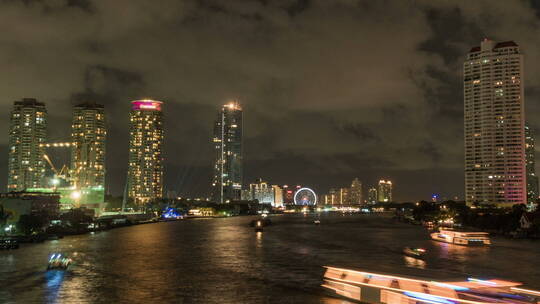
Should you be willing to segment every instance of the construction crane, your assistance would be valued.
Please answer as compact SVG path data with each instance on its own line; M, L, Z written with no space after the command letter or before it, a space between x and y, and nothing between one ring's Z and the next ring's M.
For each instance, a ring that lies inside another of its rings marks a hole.
M61 171L58 171L52 162L50 158L47 154L44 154L43 157L47 162L54 173L55 178L59 178L63 179L67 181L69 178L68 176L69 172L68 167L64 164L60 170Z

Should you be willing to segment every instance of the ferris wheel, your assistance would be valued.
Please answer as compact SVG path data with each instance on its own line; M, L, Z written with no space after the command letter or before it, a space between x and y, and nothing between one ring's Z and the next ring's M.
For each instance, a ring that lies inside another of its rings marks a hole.
M312 189L308 188L299 188L301 189L297 190L294 196L294 201L295 205L316 205L317 203L317 196L315 192Z

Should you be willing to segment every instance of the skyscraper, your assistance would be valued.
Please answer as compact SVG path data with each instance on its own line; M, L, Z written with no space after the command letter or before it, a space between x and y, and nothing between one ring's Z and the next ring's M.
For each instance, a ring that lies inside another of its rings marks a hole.
M46 138L47 120L47 112L44 103L40 102L32 98L24 98L23 100L14 102L14 107L11 113L9 136L8 184L8 191L19 191L29 188L41 188L45 183L44 179L45 171L44 146Z
M368 203L371 204L376 204L378 200L377 189L373 187L368 189Z
M71 155L71 172L70 174L73 185L77 188L94 187L100 187L104 188L105 182L105 145L106 135L104 106L95 103L87 102L75 106L73 110L72 128L72 132L71 136L73 145Z
M535 172L535 144L534 137L530 128L526 124L525 129L525 142L526 164L526 171L527 193L527 202L528 206L532 209L536 204L539 194L539 190L538 177Z
M354 205L359 205L363 203L362 200L362 184L358 178L356 178L352 181L350 191L350 203Z
M162 153L163 133L162 102L148 99L136 100L131 102L130 125L129 162L128 175L128 196L133 199L138 204L145 203L162 197L163 189L163 164Z
M378 202L392 202L392 182L389 180L380 180L378 184L378 189L377 194L378 192Z
M526 193L524 115L523 56L517 44L513 41L497 42L485 39L480 46L471 48L464 63L464 102L465 146L465 187L466 201L469 205L475 202L495 204L501 206L509 206L526 202Z
M225 203L234 200L239 200L241 193L243 177L242 154L242 145L243 129L242 118L243 114L241 106L238 102L232 102L223 106L214 125L214 133L213 140L215 152L214 175L212 186L213 186L213 200L219 203Z

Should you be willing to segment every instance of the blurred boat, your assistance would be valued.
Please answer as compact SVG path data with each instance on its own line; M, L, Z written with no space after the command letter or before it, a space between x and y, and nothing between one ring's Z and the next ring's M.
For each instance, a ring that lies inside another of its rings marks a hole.
M408 256L416 258L423 258L425 255L426 254L426 250L422 248L416 248L406 247L403 249L403 253Z
M72 259L60 253L53 253L49 259L47 269L50 270L56 269L59 270L67 270L67 268L71 265L72 261Z
M440 228L438 232L434 232L430 234L432 239L437 241L461 245L490 245L489 233L483 232L460 232L452 230Z
M521 283L495 279L485 280L470 278L464 281L439 282L432 280L427 280L366 272L334 267L325 267L324 282L322 286L334 296L345 298L363 303L388 304L422 304L426 303L435 304L472 304L505 303L525 304L530 303L540 304L540 291L520 288Z

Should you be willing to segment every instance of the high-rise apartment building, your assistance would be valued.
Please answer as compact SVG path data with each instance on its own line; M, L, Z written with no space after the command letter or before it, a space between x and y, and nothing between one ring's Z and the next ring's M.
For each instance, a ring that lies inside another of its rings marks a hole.
M243 127L242 120L243 114L241 106L238 102L232 102L223 106L214 125L214 132L213 141L215 152L214 175L212 186L213 186L212 194L213 200L219 203L224 203L240 199L242 186L243 177L242 154L243 156L242 147Z
M136 204L140 204L148 202L162 197L163 191L163 158L162 154L163 132L162 102L153 100L146 99L132 101L131 105L130 122L129 163L128 174L128 197L133 198Z
M349 198L351 204L355 205L359 205L363 204L362 197L362 184L358 178L355 178L352 182L351 184Z
M373 187L371 188L369 188L368 193L368 200L367 200L369 204L376 204L378 201L377 189Z
M377 190L378 198L378 202L392 202L392 182L389 180L380 180L378 184L378 192Z
M532 210L536 204L539 194L539 190L538 177L535 172L535 144L534 137L531 130L529 126L525 125L525 146L526 164L527 200L527 204Z
M11 113L9 136L8 184L7 185L8 191L19 191L29 188L39 188L43 187L45 183L44 179L45 173L44 147L47 131L47 112L44 103L31 98L24 98L23 100L14 102L14 107Z
M486 39L477 47L473 47L468 54L463 66L464 80L465 178L466 203L487 203L502 206L525 203L527 199L526 190L524 116L523 56L518 45L514 41L497 42Z
M71 169L70 175L73 186L79 189L89 187L99 187L104 188L105 182L105 148L106 132L104 106L96 103L87 102L75 106L73 110L72 129L72 134Z

